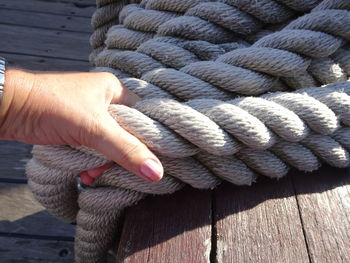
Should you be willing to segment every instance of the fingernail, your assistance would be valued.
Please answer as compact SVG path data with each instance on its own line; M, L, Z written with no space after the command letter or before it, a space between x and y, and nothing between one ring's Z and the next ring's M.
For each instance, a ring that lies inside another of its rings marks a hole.
M163 169L160 164L155 161L151 159L148 159L141 165L140 170L141 174L148 180L153 182L156 181L160 180L163 175Z
M86 171L85 171L81 173L80 176L81 179L84 184L88 185L92 185L94 181L93 178L90 177Z

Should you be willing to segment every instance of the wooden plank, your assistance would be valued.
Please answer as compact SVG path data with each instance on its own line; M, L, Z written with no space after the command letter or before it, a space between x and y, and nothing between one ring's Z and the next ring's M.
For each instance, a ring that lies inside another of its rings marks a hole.
M90 18L70 16L70 15L67 16L42 13L38 13L34 15L32 12L18 10L14 10L0 9L0 24L4 24L24 26L59 30L66 31L70 31L85 32L91 34L93 30L90 24Z
M216 223L216 235L217 239L216 250L216 262L220 263L235 262L308 262L308 255L298 211L298 209L290 177L275 181L264 178L259 178L259 182L251 186L236 186L225 183L215 190L214 203L214 219Z
M0 178L17 179L25 179L25 166L27 162L31 156L30 152L33 146L30 145L16 142L8 141L0 141Z
M299 206L311 262L330 262L334 263L343 262L350 262L350 173L348 169L338 169L325 167L320 170L311 174L302 175L296 172L293 173L293 179L297 194L297 198Z
M136 206L129 208L126 213L124 221L124 225L116 258L116 262L136 262L141 263L146 262L150 263L155 262L170 262L174 263L193 262L199 263L204 262L209 262L209 256L211 248L211 195L210 191L201 191L186 187L186 188L172 195L149 197L142 201Z
M37 262L45 263L51 263L55 262L64 263L69 263L74 262L74 252L73 254L74 247L73 242L49 240L41 240L20 238L16 238L0 237L0 247L1 263L39 263Z
M84 6L95 6L96 4L96 0L58 0L58 2L65 3L72 3ZM41 0L44 1L53 1L51 0Z
M78 60L87 61L90 50L89 41L89 34L83 33L69 32L25 27L5 25L0 25L0 31L2 35L0 39L0 52L2 52L31 55L59 58L64 58Z
M24 0L0 0L0 9L11 9L28 11L37 13L37 12L41 13L56 14L80 16L90 18L96 9L94 6L83 7L79 7L71 3L66 3L49 1L31 0L32 1ZM32 15L35 16L35 14Z
M6 58L9 66L13 67L17 67L31 70L50 71L88 71L90 67L89 62L85 61L80 61L61 59L53 58L49 58L36 56L20 55L8 53L0 52L0 56L2 56Z
M74 226L57 219L50 215L48 213L34 198L27 185L25 184L20 184L0 183L0 232L13 233L19 234L53 236L70 237L74 237Z
M0 249L1 263L70 263L74 262L74 243L69 241L47 240L33 239L22 237L0 237ZM113 257L111 253L109 253L107 259L107 263L115 262Z

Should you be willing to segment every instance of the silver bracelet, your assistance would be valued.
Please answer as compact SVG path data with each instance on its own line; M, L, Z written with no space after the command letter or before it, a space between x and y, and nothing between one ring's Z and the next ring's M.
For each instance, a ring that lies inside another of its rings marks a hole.
M0 102L2 101L3 93L4 92L5 78L6 61L5 58L1 57L0 58Z

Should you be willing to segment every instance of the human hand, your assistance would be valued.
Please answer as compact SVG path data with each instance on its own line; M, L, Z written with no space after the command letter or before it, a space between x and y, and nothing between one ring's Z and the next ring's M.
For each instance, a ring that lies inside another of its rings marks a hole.
M18 69L8 69L6 73L3 99L0 108L0 139L7 140L14 140L30 144L47 145L67 145L78 146L83 145L96 150L133 173L150 181L159 181L163 174L163 169L159 160L142 142L119 126L107 111L110 104L122 104L130 106L139 100L138 96L125 88L114 75L106 72L85 73L81 72L43 73L26 72ZM81 177L84 183L91 184L96 177L103 173L111 164L82 173Z

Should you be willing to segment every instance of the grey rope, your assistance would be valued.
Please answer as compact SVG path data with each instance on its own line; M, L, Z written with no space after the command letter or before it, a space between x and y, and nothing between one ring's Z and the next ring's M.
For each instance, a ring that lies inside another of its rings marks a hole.
M224 1L220 2L204 1L195 0L189 1L178 0L174 1L158 1L142 1L139 6L136 4L126 5L121 12L120 7L129 1L116 1L112 2L107 6L104 2L102 6L97 0L99 6L92 18L92 24L95 30L90 42L95 49L103 45L103 41L106 33L110 25L105 23L115 21L120 12L120 21L128 29L131 36L124 34L124 38L132 37L128 43L133 43L132 36L134 31L138 30L141 34L145 32L157 32L161 35L183 36L183 33L191 37L197 36L196 39L201 39L216 41L216 39L221 39L220 41L233 39L224 31L228 29L243 35L250 34L256 31L260 28L261 23L272 23L272 24L284 22L292 17L294 13L293 6L298 5L297 11L303 10L308 11L319 1L315 1L303 3L293 1L289 5L293 9L288 8L288 3L281 4L275 1L267 0L247 3L246 1ZM184 13L184 15L174 20L172 19L180 14L178 13ZM92 62L95 57L91 57Z
M205 62L191 63L179 70L194 77L192 83L198 83L198 78L215 87L247 95L258 95L270 90L286 90L285 82L295 88L313 86L317 84L313 77L306 71L310 65L310 61L301 57L306 55L316 58L322 58L332 55L340 46L345 41L325 33L308 30L292 30L287 29L265 37L256 42L252 47L236 49L221 56L214 62ZM162 39L159 44L156 39L147 42L140 46L140 52L134 52L130 53L111 50L106 50L100 53L96 60L96 64L120 69L138 78L150 71L168 66L178 68L186 63L193 62L195 58L190 52L186 57L185 50L180 56L174 57L180 52L162 52L170 50L173 44L164 44ZM348 11L342 10L326 10L307 15L298 19L302 28L308 27L313 28L313 19L317 20L318 15L336 17L339 23L350 25ZM196 85L187 84L187 88L195 88ZM323 30L328 32L328 23ZM294 74L302 77L298 79L294 78ZM275 78L284 79L285 84ZM342 32L333 34L343 36ZM173 70L169 77L173 79ZM310 43L311 48L303 43ZM118 63L122 61L127 61L127 63ZM294 28L299 25L294 23ZM337 79L343 80L344 76ZM323 42L318 45L312 44ZM162 85L160 88L167 89ZM224 72L222 75L217 72ZM169 61L173 62L169 66ZM207 94L204 89L203 94Z

